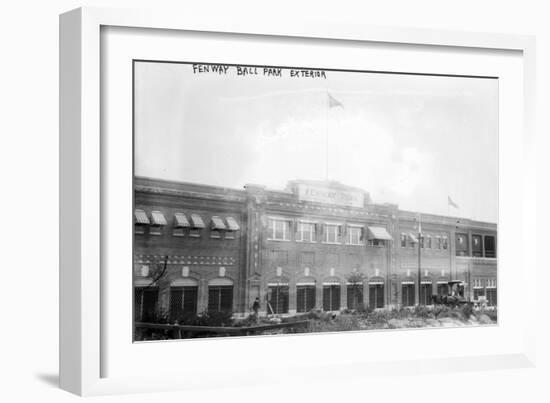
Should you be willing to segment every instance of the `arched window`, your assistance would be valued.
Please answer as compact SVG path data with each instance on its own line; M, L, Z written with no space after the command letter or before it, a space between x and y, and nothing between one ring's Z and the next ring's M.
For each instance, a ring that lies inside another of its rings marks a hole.
M341 285L339 280L335 279L323 282L323 311L336 311L340 309Z
M401 294L402 306L415 306L415 280L409 278L401 282Z
M159 292L157 286L144 285L146 286L135 285L134 290L134 317L136 321L146 322L155 321L155 317L158 301L158 296Z
M268 307L267 312L273 314L279 314L288 313L289 305L289 288L288 279L282 278L278 278L273 280L268 283L267 295Z
M197 314L198 284L197 280L190 278L183 278L172 281L170 288L170 317L173 321L180 320L182 316L190 314Z
M215 278L217 279L210 280L208 284L208 311L225 312L231 312L233 309L233 281L227 278Z
M316 281L311 278L304 278L296 283L297 312L308 312L315 308L316 302Z
M376 277L369 280L369 306L372 308L383 308L385 304L384 303L384 279L380 277L376 278Z
M426 278L421 281L420 290L420 304L423 305L431 305L432 303L432 299L433 287L432 280L428 278Z

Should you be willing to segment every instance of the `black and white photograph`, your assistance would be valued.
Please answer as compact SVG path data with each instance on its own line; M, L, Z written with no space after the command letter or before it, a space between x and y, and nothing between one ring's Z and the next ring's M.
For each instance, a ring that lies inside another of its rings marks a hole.
M442 75L282 66L219 64L192 61L133 60L133 277L134 341L297 334L404 329L489 326L497 324L498 290L498 159L499 79L495 77Z

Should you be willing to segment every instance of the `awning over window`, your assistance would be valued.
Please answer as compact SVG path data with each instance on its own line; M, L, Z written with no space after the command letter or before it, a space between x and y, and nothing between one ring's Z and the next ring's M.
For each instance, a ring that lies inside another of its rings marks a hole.
M196 214L191 214L191 219L192 227L195 228L205 228L205 224L200 215Z
M226 220L228 225L228 229L232 231L235 231L240 230L240 227L236 220L232 217L227 217Z
M212 229L218 230L222 230L226 229L226 227L222 219L218 216L212 216L211 221Z
M384 227L370 227L369 225L368 230L368 238L370 239L385 240L394 240Z
M412 243L417 243L418 241L418 240L414 234L413 233L409 233L407 234L409 239Z
M185 228L186 227L190 227L190 224L185 214L181 213L175 213L176 228L177 227L181 227Z
M144 210L138 209L135 210L135 215L136 223L139 224L150 224L150 221L146 214Z
M159 211L153 211L151 212L152 220L154 225L163 225L161 226L167 225L167 223L166 219L163 214Z

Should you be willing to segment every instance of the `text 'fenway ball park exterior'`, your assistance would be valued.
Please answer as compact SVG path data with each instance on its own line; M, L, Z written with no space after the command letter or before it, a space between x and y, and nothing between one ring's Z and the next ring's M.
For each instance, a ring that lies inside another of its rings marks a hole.
M465 298L472 301L484 301L489 305L497 305L497 224L400 210L397 205L373 203L366 191L334 182L297 180L289 182L285 190L276 191L257 185L246 185L242 190L137 177L134 182L134 272L135 320L142 321L154 312L197 313L205 311L230 311L237 314L251 312L255 299L259 297L261 313L291 314L316 308L328 311L365 307L376 308L431 304L435 295L447 295L449 280L463 280ZM421 221L421 233L419 237L419 217Z

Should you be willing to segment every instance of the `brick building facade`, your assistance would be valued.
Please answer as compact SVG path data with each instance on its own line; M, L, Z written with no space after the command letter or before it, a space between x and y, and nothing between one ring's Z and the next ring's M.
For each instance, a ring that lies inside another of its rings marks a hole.
M477 299L484 298L496 306L497 267L496 254L497 237L496 224L425 214L421 215L422 238L418 236L418 213L399 210L395 204L374 204L366 191L333 182L291 181L285 190L275 191L256 185L247 185L241 190L144 178L135 178L134 284L135 288L135 318L142 321L154 311L168 312L172 315L210 311L248 312L257 296L261 302L261 310L283 314L308 311L313 308L333 311L365 305L375 308L430 303L432 295L447 294L446 281L464 280L466 298ZM418 288L419 242L420 246L421 284Z

